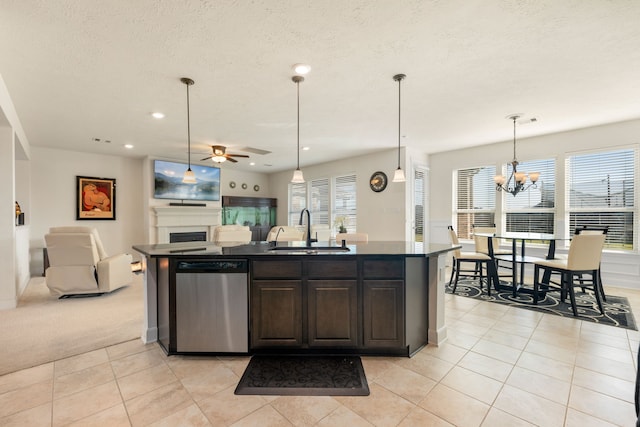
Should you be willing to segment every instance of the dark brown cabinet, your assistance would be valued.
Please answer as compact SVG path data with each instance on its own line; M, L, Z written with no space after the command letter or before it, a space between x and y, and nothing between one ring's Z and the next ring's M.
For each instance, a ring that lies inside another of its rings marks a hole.
M398 348L404 346L404 282L400 280L365 280L363 294L364 309L363 318L364 348Z
M363 258L322 256L291 258L272 257L252 261L251 310L251 344L254 349L284 348L317 349L325 348L399 352L405 352L405 304L404 259L387 260Z
M256 280L252 283L251 292L252 297L251 310L251 345L255 348L278 346L279 347L299 347L303 344L302 329L302 282L298 280Z

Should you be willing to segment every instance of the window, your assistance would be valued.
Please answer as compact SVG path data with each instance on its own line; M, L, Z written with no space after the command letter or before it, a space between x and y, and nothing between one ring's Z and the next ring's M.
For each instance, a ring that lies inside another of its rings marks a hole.
M635 205L635 172L637 165L637 152L632 149L623 149L619 150L569 156L566 161L567 196L570 234L573 234L576 226L609 226L605 247L610 248L628 250L634 250L634 226L637 213Z
M312 225L326 224L330 226L335 224L337 219L341 219L349 232L356 232L356 174L330 178L324 178L316 179L306 183L290 184L289 205L289 225L298 225L301 211L308 206L311 212ZM330 183L334 184L330 192Z
M307 188L307 183L290 183L289 206L289 214L288 225L296 225L298 224L300 212L307 206L306 202Z
M540 177L535 187L530 187L514 196L508 193L504 194L506 218L506 232L529 232L553 234L555 219L555 159L549 159L522 162L518 166L518 171L527 172L540 172ZM512 167L509 163L506 176L509 177L512 172Z
M471 239L472 226L492 226L495 222L495 203L496 195L495 186L493 178L496 175L494 166L481 167L466 169L461 169L454 172L454 178L457 198L454 211L456 216L456 231L460 239Z
M322 179L311 180L310 209L313 214L312 219L312 225L324 224L329 225L329 178L324 178Z
M337 224L338 220L343 219L343 223L348 232L356 232L357 219L356 190L356 174L341 176L334 178L333 216L333 224Z

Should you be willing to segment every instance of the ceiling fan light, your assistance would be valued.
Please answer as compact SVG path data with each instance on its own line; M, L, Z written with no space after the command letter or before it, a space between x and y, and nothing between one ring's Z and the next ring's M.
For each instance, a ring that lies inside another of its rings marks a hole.
M399 167L395 170L394 174L394 178L393 176L392 182L406 182L406 179L404 171Z
M211 157L212 161L216 163L222 163L226 161L226 157L221 155L215 155Z
M189 184L193 184L197 183L194 172L189 168L185 171L182 182L185 183Z
M302 171L300 169L296 169L293 174L293 176L291 182L294 183L303 183L305 182Z

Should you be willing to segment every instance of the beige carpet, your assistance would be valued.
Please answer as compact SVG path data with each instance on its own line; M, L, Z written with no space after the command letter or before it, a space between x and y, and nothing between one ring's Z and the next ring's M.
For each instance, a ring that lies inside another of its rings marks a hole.
M134 275L134 280L131 285L98 297L59 299L50 295L43 277L35 277L31 279L16 308L0 311L0 375L127 341L141 336L143 317L143 290L142 275Z

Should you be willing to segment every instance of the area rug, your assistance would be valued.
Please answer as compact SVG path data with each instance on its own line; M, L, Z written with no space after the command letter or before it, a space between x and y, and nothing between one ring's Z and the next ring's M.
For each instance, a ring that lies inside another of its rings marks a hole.
M356 356L285 356L255 355L251 359L235 391L236 395L338 396L369 396L369 389L360 358Z
M533 295L520 292L514 298L511 290L497 292L492 288L490 297L486 292L486 284L482 290L478 287L478 279L459 279L455 295L477 299L560 316L569 317L574 317L568 295L565 302L561 301L559 291L547 292L544 299L539 300L537 305L533 305ZM611 295L606 295L606 302L603 301L604 315L600 313L595 297L591 291L582 292L578 286L575 293L578 310L578 319L633 330L638 330L631 307L627 298ZM447 284L446 293L452 293L453 285Z

